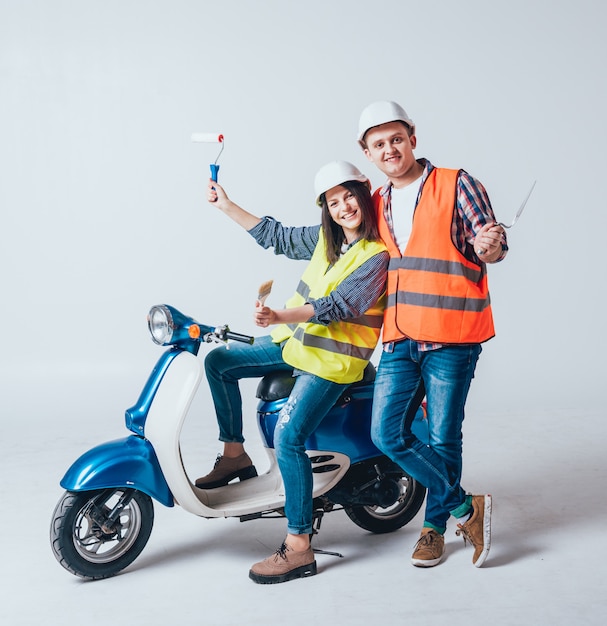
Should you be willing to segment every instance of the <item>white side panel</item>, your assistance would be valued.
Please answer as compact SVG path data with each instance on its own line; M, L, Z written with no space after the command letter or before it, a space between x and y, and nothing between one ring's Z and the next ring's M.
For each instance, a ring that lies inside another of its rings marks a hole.
M225 486L208 490L194 489L214 512L214 516L221 516L230 517L270 510L283 507L285 503L285 495L282 477L275 458L275 452L272 448L267 450L271 463L268 472L257 477L241 482L235 482ZM331 465L338 466L329 470L313 474L313 498L325 493L339 482L350 466L349 458L342 454L323 451L307 451L308 456L332 456L330 460L313 464L313 468Z
M199 515L204 515L205 508L194 494L182 464L179 441L183 423L203 375L203 366L200 359L188 352L182 352L171 363L163 378L149 411L145 427L145 436L152 444L156 453L166 480L177 503L185 509Z
M308 450L307 453L309 457L333 457L311 465L313 470L317 470L313 475L313 497L317 497L327 492L337 484L345 474L350 466L350 458L340 453L325 451L314 451ZM324 467L330 467L333 469L324 470L319 472L318 469Z
M280 472L276 463L273 450L267 450L271 461L268 472L255 478L210 490L202 490L195 487L189 480L182 463L179 441L183 423L203 375L204 369L201 360L186 351L174 358L167 370L149 411L145 427L145 436L152 444L159 460L162 470L176 502L187 511L202 517L227 517L251 514L284 506L284 489ZM332 456L329 460L314 464L314 468L331 464L338 467L314 474L313 497L323 494L338 482L349 467L349 458L341 454L324 451L307 451L310 456Z

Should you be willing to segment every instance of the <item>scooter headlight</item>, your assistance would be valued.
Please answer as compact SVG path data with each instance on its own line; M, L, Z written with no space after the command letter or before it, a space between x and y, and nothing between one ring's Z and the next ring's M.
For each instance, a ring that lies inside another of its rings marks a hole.
M172 339L175 327L172 315L168 307L161 305L156 305L151 308L147 318L148 323L148 327L154 342L159 345L165 345L170 343Z

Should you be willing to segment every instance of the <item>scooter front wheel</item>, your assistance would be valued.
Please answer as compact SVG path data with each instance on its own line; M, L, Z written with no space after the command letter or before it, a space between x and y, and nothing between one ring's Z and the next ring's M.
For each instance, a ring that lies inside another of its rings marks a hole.
M425 487L407 475L400 477L399 483L400 495L393 505L386 507L362 505L345 506L344 510L348 516L355 524L364 529L377 534L392 532L404 526L414 518L423 504L426 492Z
M153 525L154 513L152 499L146 494L136 490L121 488L79 492L66 492L55 507L50 530L50 536L53 553L61 565L70 572L84 579L93 580L111 577L130 565L142 551L150 536Z

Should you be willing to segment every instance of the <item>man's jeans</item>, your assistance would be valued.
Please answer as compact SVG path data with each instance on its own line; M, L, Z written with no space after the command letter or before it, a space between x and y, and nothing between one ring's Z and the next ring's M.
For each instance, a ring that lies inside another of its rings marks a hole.
M294 534L310 534L312 530L312 492L313 484L310 460L305 452L305 442L331 408L348 385L337 384L310 374L301 373L296 378L295 385L286 404L280 412L274 435L274 442L278 464L282 475L286 496L285 509L288 525L288 532ZM229 350L218 348L208 353L205 362L205 369L215 407L222 442L244 442L242 431L242 400L238 383L239 379L261 377L270 372L278 370L292 371L292 367L284 362L280 345L274 344L269 336L256 338L253 345L231 343Z
M478 358L482 349L480 345L449 345L435 350L419 351L417 342L406 339L387 346L388 350L382 352L375 383L372 422L372 438L376 446L399 465L410 475L428 489L424 524L444 534L449 515L462 516L470 509L469 500L460 485L462 466L462 429L465 403ZM425 395L427 403L429 434L429 445L422 442L412 433L411 427L416 412Z

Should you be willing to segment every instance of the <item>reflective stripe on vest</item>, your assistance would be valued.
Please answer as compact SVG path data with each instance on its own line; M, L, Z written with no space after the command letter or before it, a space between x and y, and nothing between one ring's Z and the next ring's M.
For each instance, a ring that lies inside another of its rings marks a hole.
M362 379L364 369L372 355L380 335L385 301L383 297L375 305L358 318L333 322L326 326L312 323L282 324L276 327L271 334L275 342L287 341L283 349L283 359L294 367L331 381L346 384ZM353 246L330 268L326 257L324 236L321 231L313 256L300 281L296 292L286 304L286 308L293 308L328 295L349 275L374 255L386 249L380 242L359 241Z
M318 336L308 333L307 334L301 326L294 331L293 337L302 342L303 345L328 351L352 356L352 357L368 361L372 356L375 346L371 348L354 345L348 342L340 342L330 337L324 337Z
M411 235L403 256L390 234L383 212L383 201L379 193L374 194L378 215L380 233L386 244L391 256L388 275L388 296L384 319L383 342L394 341L408 337L418 341L445 343L480 343L495 336L485 266L476 264L466 259L454 245L451 236L453 214L456 204L456 190L458 170L435 168L426 179L414 216Z

